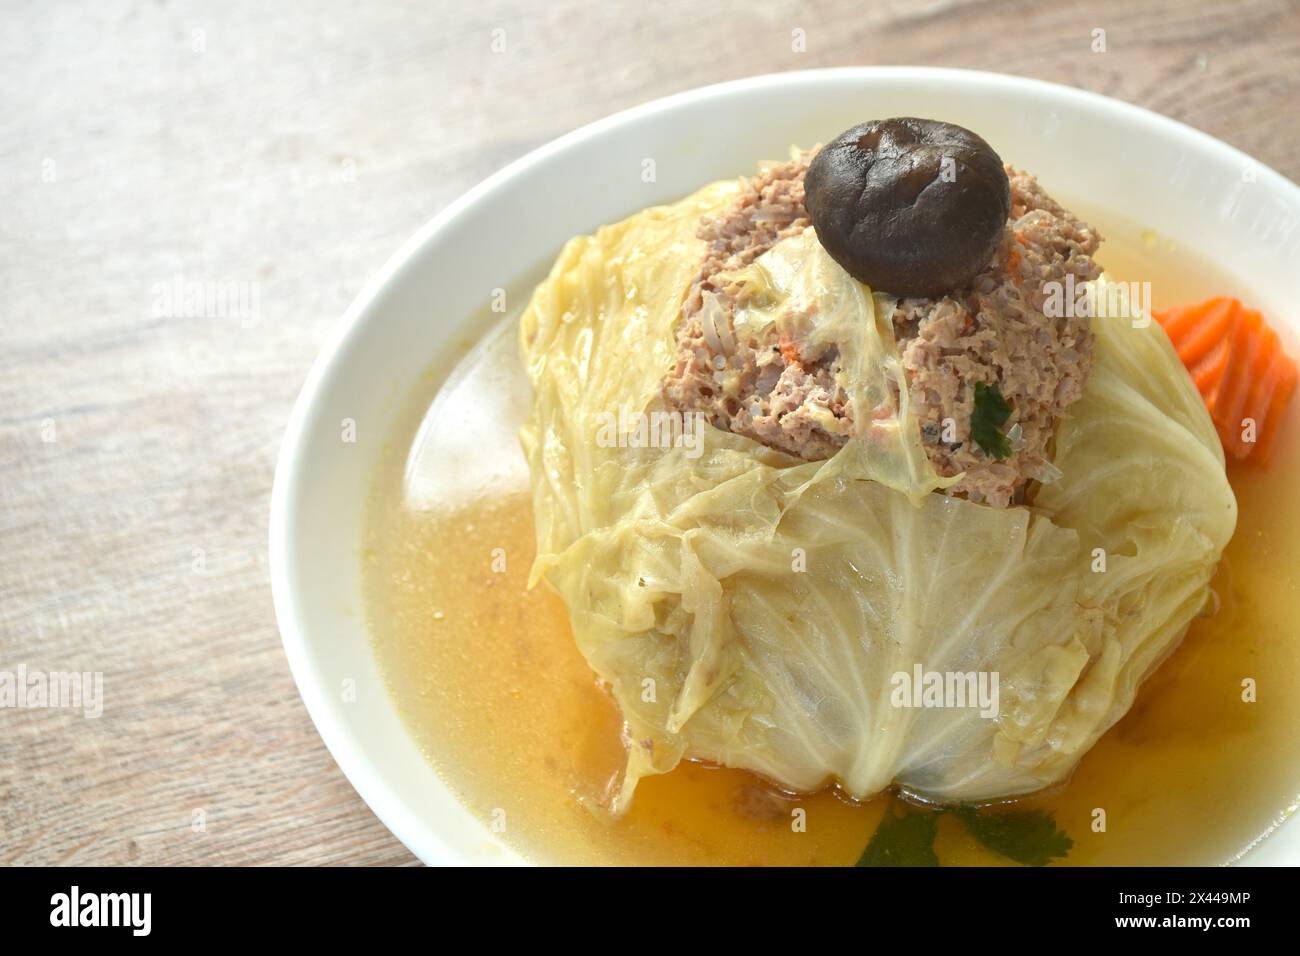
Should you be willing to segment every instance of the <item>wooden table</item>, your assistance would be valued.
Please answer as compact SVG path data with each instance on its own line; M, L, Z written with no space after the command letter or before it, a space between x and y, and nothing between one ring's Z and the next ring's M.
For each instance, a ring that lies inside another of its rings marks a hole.
M368 277L425 220L489 172L555 136L622 108L690 87L752 74L842 64L934 64L1008 71L1081 86L1160 111L1230 142L1294 179L1300 179L1300 11L1292 2L930 2L733 3L723 12L696 0L592 5L573 3L308 3L103 1L6 3L0 20L0 670L102 671L105 709L97 720L67 709L0 709L0 864L293 864L414 862L357 797L327 754L299 700L279 644L267 581L266 524L275 455L290 407L324 335ZM169 300L169 290L189 280L256 293L256 317Z

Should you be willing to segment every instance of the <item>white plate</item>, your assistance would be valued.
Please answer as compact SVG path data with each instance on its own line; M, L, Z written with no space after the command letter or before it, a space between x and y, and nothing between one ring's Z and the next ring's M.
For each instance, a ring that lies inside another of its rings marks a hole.
M1078 90L1015 77L933 68L851 68L764 76L683 93L601 120L534 151L471 190L413 236L358 295L312 368L290 419L277 467L271 506L270 561L275 607L286 653L303 700L331 753L366 802L403 843L426 863L514 863L520 859L467 812L431 768L403 726L381 682L365 627L360 580L361 526L368 485L400 400L439 355L451 354L455 343L485 330L473 322L496 288L510 287L555 257L564 241L652 204L675 200L712 180L749 173L761 158L785 158L790 145L820 142L864 118L910 114L952 121L978 131L1004 157L1038 174L1046 186L1187 241L1248 285L1254 304L1296 333L1300 325L1294 294L1296 261L1300 261L1300 188L1244 154L1204 134L1145 110ZM1250 863L1300 862L1300 827L1290 820L1245 859ZM344 418L356 421L356 443L341 441ZM654 182L642 179L646 159L654 159Z

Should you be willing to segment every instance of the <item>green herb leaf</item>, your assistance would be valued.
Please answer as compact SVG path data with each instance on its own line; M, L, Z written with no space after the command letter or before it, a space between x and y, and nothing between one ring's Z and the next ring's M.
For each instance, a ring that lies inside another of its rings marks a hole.
M985 453L998 460L1008 457L1012 453L1011 441L999 430L1013 412L996 384L975 383L975 399L971 417L971 437Z
M892 803L856 865L860 867L936 867L940 864L933 847L937 831L938 813L905 811L902 816L896 815Z
M1053 814L1043 811L990 812L967 806L961 806L952 811L976 840L988 848L1019 863L1030 866L1043 866L1055 858L1066 856L1074 843L1065 833L1057 829Z

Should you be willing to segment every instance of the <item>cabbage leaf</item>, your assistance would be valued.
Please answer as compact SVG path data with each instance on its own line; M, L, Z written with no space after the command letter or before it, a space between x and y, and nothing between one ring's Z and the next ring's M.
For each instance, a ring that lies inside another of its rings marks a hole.
M565 600L577 646L619 703L626 723L628 767L610 802L614 813L626 810L638 780L690 758L751 770L802 792L836 781L851 795L865 798L893 784L939 803L975 802L1033 792L1063 779L1097 738L1126 712L1142 679L1173 648L1206 600L1208 583L1235 524L1235 500L1225 478L1221 447L1193 385L1158 324L1095 318L1096 361L1084 394L1058 426L1053 459L1061 478L1037 488L1030 506L998 509L935 493L956 481L936 476L924 454L887 316L892 302L853 280L825 254L811 230L782 242L733 277L760 291L734 318L737 335L770 326L839 348L854 409L871 409L870 422L828 461L804 462L737 435L707 426L700 455L685 447L623 447L597 438L610 413L645 414L664 408L659 387L673 360L681 305L705 250L694 232L700 216L719 214L737 195L737 183L722 181L670 206L655 207L568 243L520 319L521 351L535 394L521 438L531 471L538 551L531 582L546 581ZM893 707L891 677L919 665L929 672L990 671L1000 675L1000 711Z

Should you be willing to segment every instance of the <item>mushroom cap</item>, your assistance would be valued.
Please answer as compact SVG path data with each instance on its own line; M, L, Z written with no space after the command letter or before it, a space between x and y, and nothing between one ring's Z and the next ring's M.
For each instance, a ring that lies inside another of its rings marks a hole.
M806 206L820 242L835 261L873 289L900 296L932 297L967 285L993 256L1010 212L1010 184L1001 159L983 138L960 126L933 120L906 117L864 122L844 132L818 152L805 177Z

